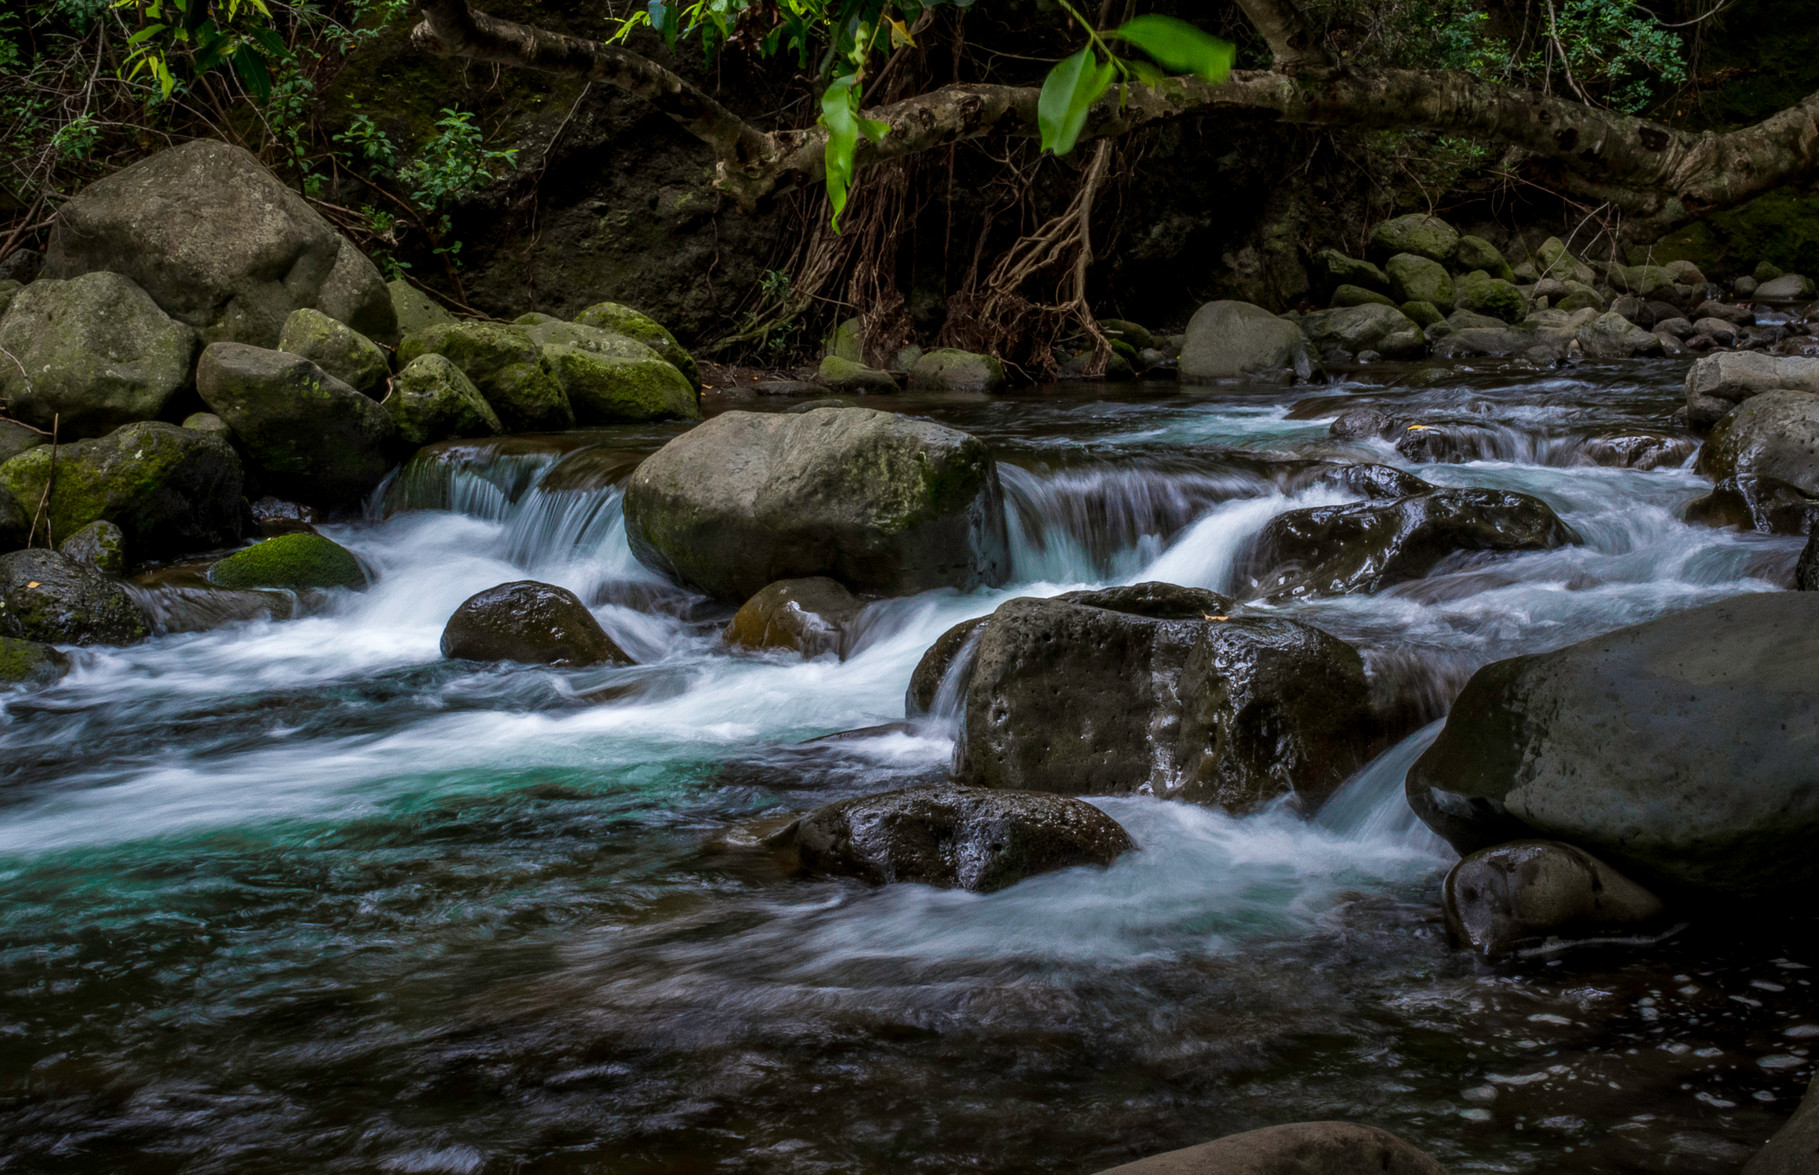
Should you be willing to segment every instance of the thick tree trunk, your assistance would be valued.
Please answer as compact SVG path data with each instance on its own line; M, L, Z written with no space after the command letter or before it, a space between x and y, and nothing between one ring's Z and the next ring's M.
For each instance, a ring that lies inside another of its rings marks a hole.
M1238 0L1273 49L1276 69L1237 72L1219 86L1184 77L1109 93L1097 106L1081 139L1121 135L1143 126L1192 115L1238 110L1301 125L1435 131L1508 144L1561 165L1564 185L1617 203L1661 226L1677 223L1710 208L1731 205L1819 170L1819 93L1753 126L1726 133L1682 131L1648 120L1452 72L1393 70L1356 71L1329 64L1297 10L1279 0ZM822 180L825 133L818 128L769 132L753 127L677 74L627 50L472 13L463 0L425 0L417 43L440 53L598 79L645 97L717 151L721 189L747 203ZM988 136L1036 136L1037 88L999 85L950 85L863 113L891 127L879 142L860 141L858 167Z

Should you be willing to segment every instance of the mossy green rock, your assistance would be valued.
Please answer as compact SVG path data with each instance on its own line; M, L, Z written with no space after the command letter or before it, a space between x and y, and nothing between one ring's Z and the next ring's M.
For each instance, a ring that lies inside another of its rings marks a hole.
M996 357L950 348L939 348L922 354L909 373L910 390L937 390L979 392L995 392L1005 385L1006 377L1003 365Z
M1332 307L1345 307L1369 304L1395 306L1396 302L1387 295L1362 287L1343 283L1334 290L1330 303Z
M1431 302L1421 301L1412 301L1401 304L1400 309L1404 315L1423 328L1444 322L1445 317L1438 307Z
M1323 249L1314 254L1312 260L1314 270L1323 287L1336 290L1340 286L1349 285L1387 294L1390 281L1381 268L1371 262L1351 257L1335 249Z
M1514 272L1508 261L1498 249L1487 240L1473 235L1465 235L1460 238L1454 261L1457 270L1469 273L1474 270L1484 270L1492 277L1510 282L1514 282Z
M1752 276L1759 285L1771 282L1782 277L1785 271L1773 262L1768 260L1762 260L1757 263L1752 272Z
M99 519L121 528L131 549L144 558L160 558L238 542L242 525L243 472L238 454L223 439L160 422L138 422L101 437L56 447L54 480L51 446L38 446L0 466L0 485L20 503L45 501L51 538L66 538ZM52 488L45 500L47 481Z
M817 372L819 381L835 392L857 394L890 394L898 391L898 384L889 373L864 366L862 363L833 354L823 356Z
M402 335L409 335L433 326L455 323L455 317L428 295L402 279L387 282L387 288L397 321L397 328Z
M253 463L263 490L317 505L353 503L376 487L390 467L390 448L396 432L388 411L303 357L235 343L216 343L205 349L197 371L197 387L203 401L226 423Z
M0 637L0 686L48 684L66 674L71 666L68 658L49 644L7 637Z
M699 389L701 385L698 367L692 355L678 342L670 331L651 318L629 307L614 302L601 302L587 308L573 319L577 324L610 330L646 344L658 352L660 356L678 368L694 387Z
M1390 305L1408 301L1425 301L1440 307L1452 307L1455 300L1455 287L1453 279L1442 264L1430 258L1410 253L1402 253L1388 259L1384 266L1396 302L1385 302Z
M1395 307L1371 304L1315 312L1304 317L1299 325L1310 342L1322 351L1337 347L1353 353L1371 349L1388 358L1401 358L1419 354L1425 350L1426 340L1421 327Z
M1575 281L1590 285L1596 282L1597 276L1589 266L1572 254L1565 244L1557 238L1548 238L1536 251L1537 271L1539 277L1550 277L1564 282Z
M574 414L562 387L544 359L539 345L523 330L499 324L464 322L433 326L406 336L398 348L397 361L404 366L425 354L441 354L453 362L473 382L509 431L542 431L567 429L574 425Z
M861 319L854 317L839 323L825 341L824 357L832 357L857 365L864 365L864 344Z
M362 393L377 399L383 397L385 382L390 373L389 361L384 351L369 339L318 310L303 307L295 311L286 319L279 343L278 350L306 357L328 373Z
M392 380L392 391L383 404L395 423L399 440L411 445L421 445L447 439L495 435L503 431L502 422L472 382L446 357L439 354L426 354L411 361Z
M4 315L13 299L24 287L24 283L13 279L0 280L0 315Z
M232 433L225 422L218 416L210 412L196 412L184 418L181 427L188 430L218 437L231 443Z
M97 520L82 528L59 544L58 552L89 566L111 578L119 578L125 575L128 565L126 538L121 528L106 520Z
M115 273L90 273L65 281L40 280L22 290L0 320L0 346L13 358L0 361L0 397L14 418L47 430L56 422L63 439L101 435L131 421L157 418L171 398L187 384L197 341L194 331L168 317L136 283Z
M629 336L610 329L551 319L534 323L517 323L513 325L539 346L570 346L602 356L627 359L663 359L662 355L653 347Z
M552 323L559 323L563 321L555 316L539 312L526 312L512 320L512 326L527 327Z
M0 555L0 637L60 644L129 644L145 638L151 631L148 618L121 585L88 566L59 553L39 548Z
M1166 340L1140 324L1132 321L1114 318L1101 318L1098 323L1101 329L1113 343L1126 342L1136 351L1147 349L1160 349L1166 345Z
M227 589L322 589L343 587L364 588L368 578L352 552L318 533L299 532L269 538L212 564L207 572L210 582Z
M0 464L32 448L48 443L49 437L25 425L9 420L0 420Z
M1457 308L1495 317L1509 323L1520 321L1527 312L1527 297L1510 282L1496 277L1481 269L1462 275L1455 284L1455 304Z
M30 531L30 515L9 490L0 485L0 554L26 545Z
M1610 268L1610 277L1613 285L1619 289L1646 298L1671 290L1675 283L1675 275L1664 266L1652 265L1621 266L1613 264Z
M1373 259L1384 260L1405 252L1444 264L1452 259L1458 247L1460 236L1456 229L1440 218L1421 214L1408 214L1380 224L1370 234L1368 252Z
M544 355L568 397L578 424L606 424L666 419L700 420L701 413L695 389L675 366L651 353L645 358L628 358L601 354L575 346L557 344L543 347Z

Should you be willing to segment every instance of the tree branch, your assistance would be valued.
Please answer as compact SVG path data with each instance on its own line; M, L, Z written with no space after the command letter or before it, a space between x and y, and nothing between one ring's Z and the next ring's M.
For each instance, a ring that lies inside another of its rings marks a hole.
M1271 51L1275 69L1291 73L1303 70L1328 67L1333 63L1321 46L1319 35L1293 0L1235 0L1247 19L1264 38Z

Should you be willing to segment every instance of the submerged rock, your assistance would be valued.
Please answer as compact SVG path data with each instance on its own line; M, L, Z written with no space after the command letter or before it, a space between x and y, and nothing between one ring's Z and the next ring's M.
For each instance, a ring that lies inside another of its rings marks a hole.
M983 443L964 433L931 423L862 408L821 408L801 415L725 412L673 440L641 464L627 483L624 502L628 541L640 561L728 602L742 602L775 580L826 575L856 591L894 595L950 585L964 590L1003 582L1008 566L1002 498L995 463Z
M90 184L59 209L53 224L43 275L56 279L105 270L131 277L172 317L200 331L205 342L226 340L266 347L276 346L286 317L298 307L314 307L375 340L389 344L398 337L392 301L376 268L297 193L278 179L244 148L201 138L167 149Z
M0 323L0 345L12 358L0 357L0 400L14 418L47 430L55 424L62 440L101 435L128 423L159 417L173 396L187 384L197 343L194 331L172 319L134 282L116 273L91 273L65 281L40 281L26 287L11 303Z
M1109 816L1085 801L1052 795L933 784L828 804L793 823L770 839L772 847L795 853L798 871L811 876L851 876L877 884L912 883L990 893L1044 872L1085 865L1105 866L1136 847L1126 831Z
M1306 382L1319 375L1319 367L1299 326L1248 302L1216 301L1200 307L1188 325L1179 360L1179 377L1187 382L1235 379L1250 376L1273 379L1291 378Z
M1308 1122L1269 1127L1154 1156L1102 1171L1098 1175L1445 1175L1445 1169L1429 1155L1385 1130L1346 1122Z
M137 558L161 558L238 542L243 526L243 473L238 455L222 438L160 422L141 422L122 427L105 436L55 448L54 459L51 445L36 447L0 466L0 486L20 502L45 503L50 536L64 539L98 520L118 525Z
M459 322L428 327L405 337L398 347L397 360L401 367L426 354L441 354L454 363L475 385L509 431L561 430L573 427L576 415L539 345L522 330L493 323Z
M122 587L90 566L56 552L33 548L0 555L0 636L52 644L130 644L143 639L151 633L148 618Z
M1359 591L1372 592L1425 575L1446 556L1458 551L1512 551L1548 549L1582 540L1538 498L1514 492L1482 489L1440 489L1398 500L1299 509L1278 515L1267 523L1246 554L1241 575L1253 594L1273 599Z
M271 537L212 564L207 572L210 583L229 589L289 589L365 588L368 578L354 554L321 534L298 532Z
M848 628L863 608L863 603L837 581L822 576L779 581L765 587L744 603L724 631L723 639L729 646L758 650L791 650L810 658L828 654L845 657L850 634Z
M411 361L393 378L391 393L383 403L403 443L420 446L442 440L495 435L503 431L503 423L472 382L454 363L441 354L425 354Z
M59 552L98 571L109 578L121 578L126 572L128 564L126 538L121 528L106 520L97 520L82 528L61 542L58 547Z
M0 687L48 684L65 675L71 668L67 657L49 644L33 641L0 636Z
M484 661L504 661L572 667L632 664L631 659L613 642L579 598L564 588L533 581L516 581L494 586L467 599L452 615L441 638L441 651L445 658Z
M289 315L282 329L277 349L309 359L326 372L358 391L375 399L382 399L385 394L385 383L390 373L389 361L384 351L363 335L315 308L300 308Z
M1498 956L1557 937L1589 937L1633 932L1659 918L1665 908L1656 896L1590 854L1569 844L1531 839L1485 849L1464 858L1448 872L1443 887L1443 913L1453 941L1487 956Z
M979 628L977 651L964 688L962 732L954 777L969 785L1078 795L1143 793L1244 809L1291 792L1311 811L1362 762L1374 735L1361 659L1355 649L1315 628L1278 617L1230 617L1230 601L1212 592L1154 583L1040 599L1018 598L1001 605Z
M302 357L235 343L216 343L205 349L197 371L197 388L203 400L228 426L253 463L261 485L268 490L323 504L354 502L376 487L390 467L389 446L397 431L387 410Z
M1687 507L1688 519L1720 525L1740 525L1771 533L1805 535L1819 501L1819 395L1797 391L1773 391L1752 397L1718 422L1698 456L1695 469L1715 482L1712 492Z
M1438 739L1409 771L1405 791L1416 814L1463 853L1522 838L1562 840L1591 852L1657 892L1804 900L1819 882L1819 861L1810 848L1819 834L1819 790L1813 789L1808 733L1819 729L1819 596L1798 591L1743 596L1623 629L1560 650L1497 662L1477 671L1457 700Z

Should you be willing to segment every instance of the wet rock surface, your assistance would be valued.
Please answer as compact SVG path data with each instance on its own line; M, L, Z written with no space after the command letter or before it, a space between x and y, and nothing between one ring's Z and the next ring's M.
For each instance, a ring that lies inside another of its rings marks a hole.
M1709 494L1688 506L1688 519L1720 525L1739 525L1770 533L1806 535L1819 495L1819 394L1796 391L1770 391L1750 398L1719 421L1699 453L1695 468L1716 483Z
M534 581L516 581L487 589L467 599L450 618L441 639L441 651L445 658L484 661L503 661L575 667L631 664L631 660L607 634L579 598L564 588Z
M1457 863L1444 880L1442 904L1448 930L1457 943L1486 956L1501 956L1560 937L1584 938L1638 933L1659 920L1665 908L1657 897L1589 853L1559 842L1533 840L1515 842L1476 852Z
M1445 1175L1445 1169L1433 1157L1385 1130L1347 1122L1309 1122L1262 1128L1103 1170L1099 1175Z
M0 556L0 636L48 644L121 645L134 643L148 636L151 628L144 613L119 584L87 565L59 553L32 548Z
M829 654L844 657L851 640L850 628L864 605L837 581L823 576L773 582L743 604L723 633L723 640L730 646L754 650L790 650L810 658Z
M227 589L289 589L364 588L369 579L352 552L318 533L300 532L271 537L212 564L208 571L209 582Z

